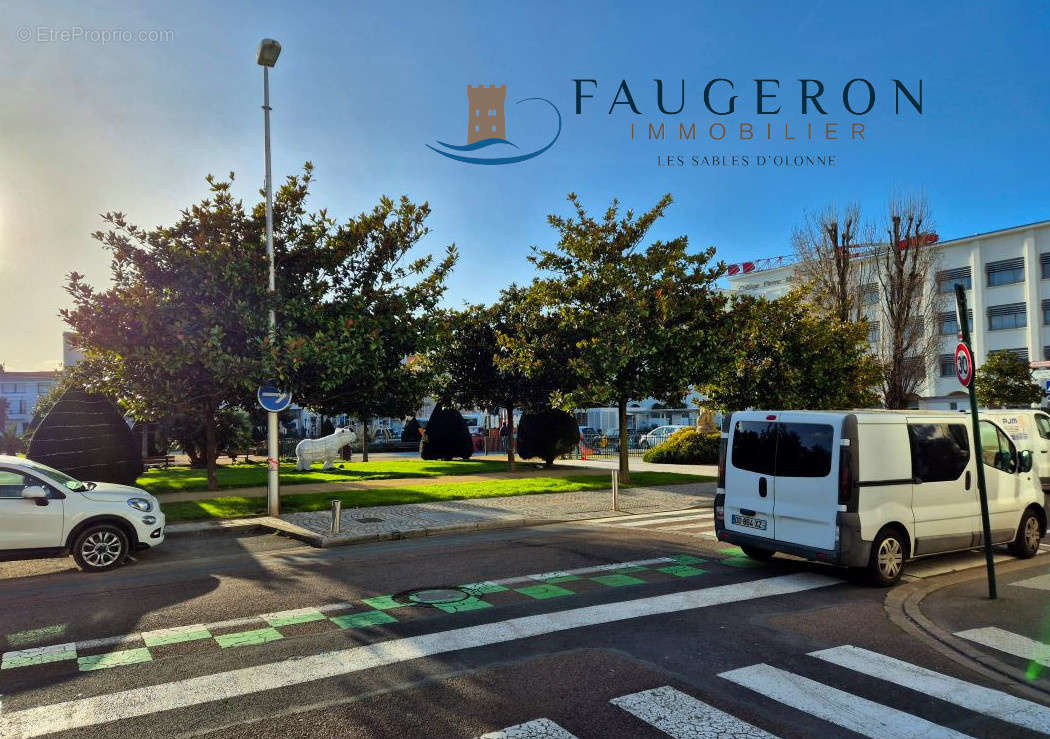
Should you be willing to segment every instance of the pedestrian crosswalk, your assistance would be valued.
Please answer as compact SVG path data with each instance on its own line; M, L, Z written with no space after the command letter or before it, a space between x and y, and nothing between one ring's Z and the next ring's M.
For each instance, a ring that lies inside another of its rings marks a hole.
M582 522L590 526L624 528L641 531L668 532L700 538L714 540L715 536L714 514L712 508L692 508L682 510L643 514L636 514L592 519Z
M723 737L766 739L777 736L752 723L751 719L770 727L792 725L781 711L772 711L777 705L863 736L958 739L969 735L921 716L939 701L959 707L959 727L973 727L972 714L1043 734L1050 734L1050 707L1005 692L970 682L851 644L808 653L809 667L795 672L763 662L718 673L718 678L747 690L741 702L751 707L748 721L668 685L613 698L608 702L663 735L677 739L703 739ZM871 681L878 694L889 684L915 693L903 711L830 684L829 673L819 670L822 663L849 670ZM573 739L578 735L548 718L539 718L484 735L484 739ZM819 679L803 675L811 666ZM1003 732L1003 727L992 725L990 733Z
M1046 667L1050 667L1050 645L997 627L982 627L956 632L956 636L1001 652L1015 656Z

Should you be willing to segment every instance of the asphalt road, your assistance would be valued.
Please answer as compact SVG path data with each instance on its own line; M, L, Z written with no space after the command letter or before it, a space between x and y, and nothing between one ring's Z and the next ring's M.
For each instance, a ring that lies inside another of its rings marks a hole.
M786 560L755 566L679 523L674 531L665 522L637 527L563 525L317 550L274 536L173 540L118 572L83 575L62 562L0 563L0 695L0 736L48 734L101 737L184 736L263 737L473 737L523 724L524 729L503 735L557 737L778 736L1027 736L1050 730L1050 709L1013 698L890 624L882 607L886 591L869 588L830 568ZM464 591L432 594L463 599L437 607L413 603L412 592L464 587Z

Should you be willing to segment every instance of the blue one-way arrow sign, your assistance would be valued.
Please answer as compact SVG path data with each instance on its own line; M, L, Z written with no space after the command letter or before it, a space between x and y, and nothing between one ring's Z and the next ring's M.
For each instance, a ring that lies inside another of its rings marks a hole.
M277 384L277 380L269 380L258 388L257 393L257 398L260 405L263 409L272 412L279 412L285 410L291 403L291 393L280 389Z

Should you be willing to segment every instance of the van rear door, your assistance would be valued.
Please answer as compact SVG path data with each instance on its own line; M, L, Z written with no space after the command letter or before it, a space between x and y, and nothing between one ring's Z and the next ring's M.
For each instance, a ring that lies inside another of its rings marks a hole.
M755 412L733 414L726 460L724 525L727 530L770 539L775 538L773 512L776 491L774 474L777 442L777 427L775 415Z
M776 494L774 510L774 523L777 540L817 549L834 550L836 546L838 499L839 490L838 469L842 420L837 418L833 424L827 414L783 413L779 419L779 431L776 462Z

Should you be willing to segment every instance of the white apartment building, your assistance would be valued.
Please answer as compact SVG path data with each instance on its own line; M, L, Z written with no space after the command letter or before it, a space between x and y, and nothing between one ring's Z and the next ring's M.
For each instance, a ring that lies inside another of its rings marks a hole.
M936 243L930 247L938 250L939 258L935 277L936 289L946 297L936 326L932 327L941 337L941 351L937 365L929 368L916 405L923 408L952 409L965 407L966 395L955 376L954 353L958 340L958 327L955 312L954 285L958 283L967 288L975 359L979 368L990 353L1005 351L1015 353L1036 364L1037 374L1050 376L1043 363L1050 359L1050 224L1048 220ZM740 293L779 298L791 288L795 270L786 258L736 264L736 273L728 277L730 294ZM877 318L873 318L873 341L878 338ZM879 290L876 284L862 294Z
M25 372L0 370L0 398L6 399L6 428L13 427L16 433L21 435L32 420L35 407L39 398L47 393L60 379L62 373L55 371Z

